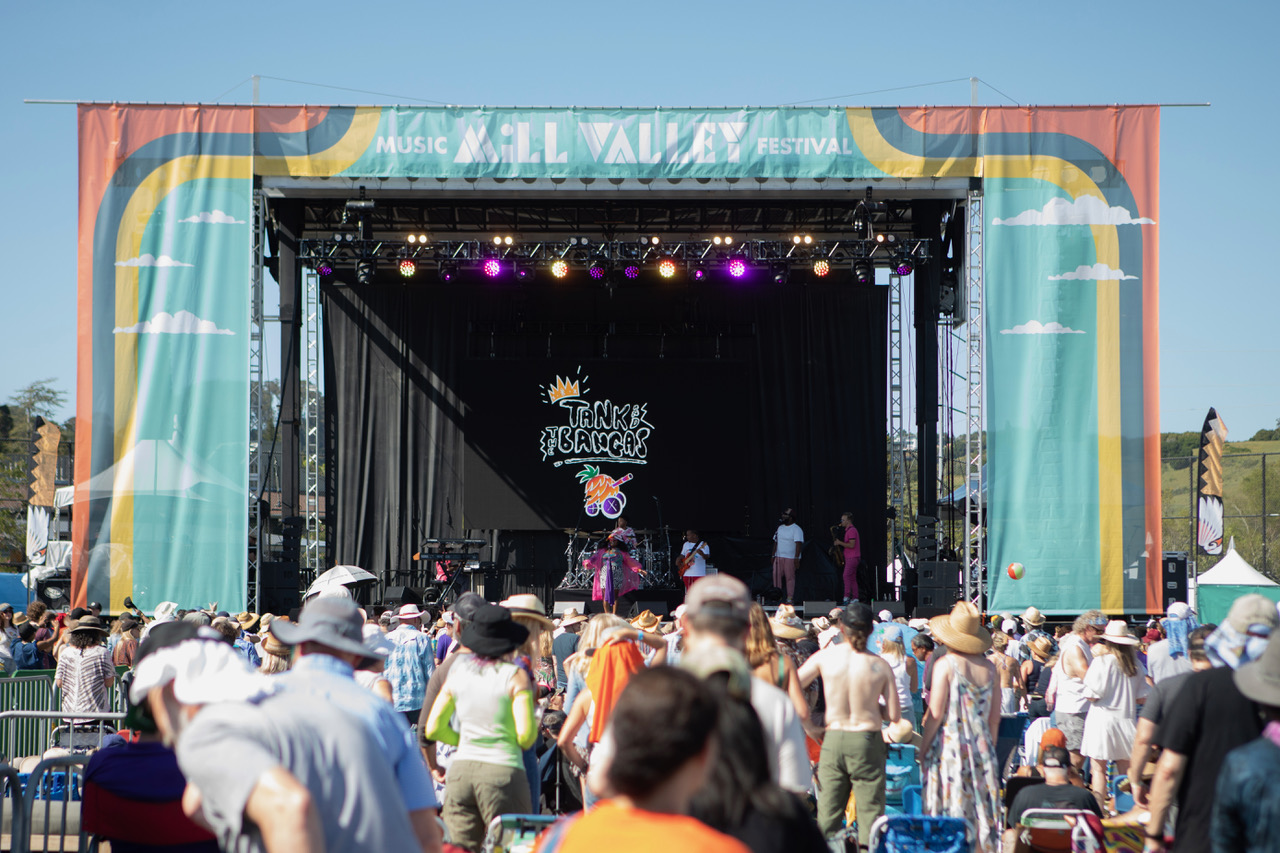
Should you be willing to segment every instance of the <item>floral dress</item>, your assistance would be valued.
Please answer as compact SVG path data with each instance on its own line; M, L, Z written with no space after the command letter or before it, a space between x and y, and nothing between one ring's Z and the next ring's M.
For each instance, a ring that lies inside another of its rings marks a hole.
M988 721L994 686L978 687L953 670L950 681L950 692L946 717L939 729L938 736L922 766L924 780L923 801L925 814L965 819L974 849L983 853L999 853L1001 832L1000 773L995 743L991 737Z

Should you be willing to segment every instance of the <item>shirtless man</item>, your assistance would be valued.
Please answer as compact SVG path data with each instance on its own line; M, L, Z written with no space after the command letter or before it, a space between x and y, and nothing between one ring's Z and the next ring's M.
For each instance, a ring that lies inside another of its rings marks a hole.
M1001 631L993 632L992 650L989 656L995 665L1000 682L1001 694L1001 716L1016 716L1019 711L1021 697L1024 691L1020 668L1014 658L1005 653L1009 643L1009 636Z
M851 789L855 792L859 845L867 846L873 821L883 814L885 803L887 746L881 733L882 723L900 720L900 706L891 668L883 659L867 650L867 640L873 628L873 612L866 603L854 602L840 614L840 627L844 642L834 643L810 657L799 670L801 685L806 687L821 675L826 705L826 731L817 772L819 786L818 826L828 837L838 832Z

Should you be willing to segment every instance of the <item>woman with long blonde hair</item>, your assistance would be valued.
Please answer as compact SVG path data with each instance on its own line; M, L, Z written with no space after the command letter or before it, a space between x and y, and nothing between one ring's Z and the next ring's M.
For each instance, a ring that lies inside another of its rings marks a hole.
M751 606L749 614L749 632L746 645L747 657L754 676L787 692L802 723L808 723L810 716L810 708L799 680L797 670L793 659L779 650L777 635L762 606L756 603ZM780 627L784 632L793 633L790 626L785 624ZM797 636L803 636L803 627L794 629L802 632Z
M1132 636L1124 620L1111 620L1099 637L1101 646L1085 675L1082 694L1090 701L1082 737L1081 754L1091 760L1091 787L1100 804L1106 802L1107 762L1114 761L1121 776L1127 774L1130 754L1136 735L1136 719L1137 705L1144 701L1149 689L1146 679L1146 672L1136 656L1137 637Z
M890 667L893 673L902 718L910 721L914 727L917 723L914 700L914 689L917 684L917 662L914 656L907 654L903 640L904 635L900 626L891 623L885 628L880 641L880 656Z

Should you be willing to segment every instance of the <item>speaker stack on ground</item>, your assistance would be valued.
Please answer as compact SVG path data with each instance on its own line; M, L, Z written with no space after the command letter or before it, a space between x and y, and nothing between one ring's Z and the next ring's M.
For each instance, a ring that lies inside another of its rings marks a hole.
M960 563L949 561L923 561L917 564L917 596L916 607L913 615L918 618L925 618L949 612L960 596L959 582L961 567Z
M839 607L839 602L834 600L805 600L801 609L805 619L811 620L817 616L826 616L833 609Z
M1162 562L1162 604L1165 611L1172 602L1188 602L1188 578L1189 568L1187 552L1164 552Z

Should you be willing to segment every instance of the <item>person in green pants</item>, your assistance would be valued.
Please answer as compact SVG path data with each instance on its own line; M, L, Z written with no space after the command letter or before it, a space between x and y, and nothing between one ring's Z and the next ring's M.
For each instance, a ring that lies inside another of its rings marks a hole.
M843 642L834 643L810 657L798 672L803 688L821 675L826 703L826 728L817 773L820 790L818 801L818 826L827 837L839 832L850 791L855 795L859 844L867 845L873 821L884 813L885 799L887 746L881 732L883 722L897 723L900 719L900 706L891 668L883 659L867 650L867 641L874 627L871 607L856 601L841 613L839 621Z

